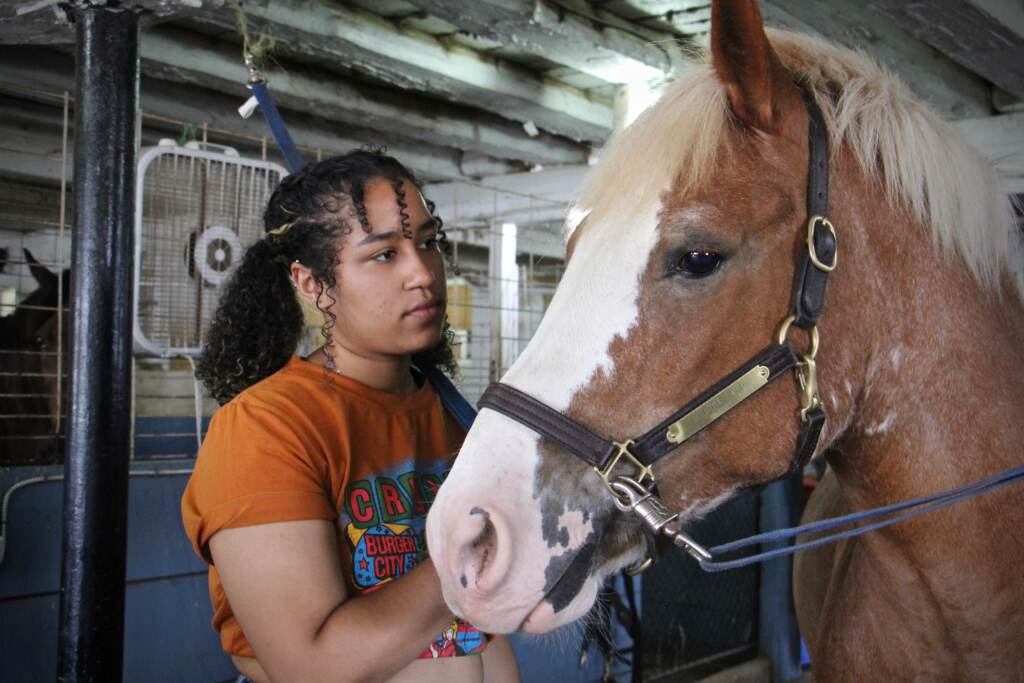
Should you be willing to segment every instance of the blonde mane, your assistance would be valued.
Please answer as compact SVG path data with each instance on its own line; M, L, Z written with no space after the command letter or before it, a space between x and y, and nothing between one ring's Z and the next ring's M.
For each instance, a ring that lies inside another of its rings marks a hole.
M770 43L786 68L812 91L825 117L833 149L845 144L865 174L879 176L890 201L911 211L923 225L930 225L935 243L959 253L980 282L998 292L1006 273L1014 280L1018 295L1024 297L1024 254L1011 202L995 169L968 144L962 135L911 94L904 84L867 56L808 36L780 31L769 31ZM690 69L671 84L658 102L608 142L599 163L589 175L575 206L599 216L609 210L628 187L630 201L641 205L658 200L668 178L675 178L684 192L701 184L712 173L722 138L732 124L724 90L708 61Z

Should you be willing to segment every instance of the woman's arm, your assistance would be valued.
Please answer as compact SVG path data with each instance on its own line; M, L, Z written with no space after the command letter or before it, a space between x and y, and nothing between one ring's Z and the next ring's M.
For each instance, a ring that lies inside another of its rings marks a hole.
M517 662L508 637L504 635L496 635L491 637L487 647L482 656L484 672L484 683L520 683L520 679Z
M247 639L271 680L287 683L386 679L408 665L453 618L442 598L436 573L429 558L402 577L356 600L349 600L342 576L335 529L331 521L313 520L267 524L222 530L213 536L208 544L227 597Z

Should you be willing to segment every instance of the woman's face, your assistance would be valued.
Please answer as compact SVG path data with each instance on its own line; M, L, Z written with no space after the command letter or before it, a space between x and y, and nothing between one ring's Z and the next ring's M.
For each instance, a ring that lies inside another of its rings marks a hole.
M320 306L334 312L338 320L330 332L334 342L363 357L376 358L413 354L433 348L439 342L446 310L446 285L443 256L437 242L438 227L430 214L418 189L409 181L403 182L408 228L412 233L412 240L403 236L401 211L395 191L389 180L378 179L369 182L364 189L364 200L370 233L356 227L344 238L335 272L336 285L333 304L327 291L321 298Z

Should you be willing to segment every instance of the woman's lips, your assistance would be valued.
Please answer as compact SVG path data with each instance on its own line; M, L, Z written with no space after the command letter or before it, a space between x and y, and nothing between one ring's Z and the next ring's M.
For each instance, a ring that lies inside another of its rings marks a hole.
M435 301L420 305L406 312L405 317L420 321L431 321L440 315L443 309L443 302Z

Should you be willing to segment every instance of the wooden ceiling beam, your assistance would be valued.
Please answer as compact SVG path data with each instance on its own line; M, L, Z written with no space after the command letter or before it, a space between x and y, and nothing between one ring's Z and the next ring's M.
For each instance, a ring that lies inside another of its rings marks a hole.
M461 150L421 142L361 127L348 126L306 114L286 112L291 134L304 157L313 160L318 149L323 156L340 153L365 145L383 145L423 180L452 180L522 171L522 164L486 156L464 154ZM258 156L265 140L272 158L279 156L265 123L258 114L243 120L236 112L241 98L190 86L185 97L181 85L142 76L140 103L144 116L144 131L147 135L177 137L184 123L207 124L212 140L236 147L247 156ZM50 93L74 92L74 68L71 56L42 48L13 48L0 46L0 91L16 98L26 97L29 88ZM34 129L31 143L0 156L0 172L49 180L59 179L59 165L46 158L60 139L58 102L50 97L36 100L51 103L48 109L14 104L0 116L11 124L26 119L16 114L23 107L35 124L46 124L52 133L47 144L41 130Z
M271 90L287 121L287 111L307 113L338 124L381 131L383 135L425 140L436 146L451 147L498 158L553 165L576 164L586 159L587 146L549 135L529 136L522 127L494 116L483 116L446 103L350 82L329 71L289 64L286 70L275 69L267 74ZM247 73L235 49L178 28L162 27L145 33L141 43L142 73L156 78L228 93L238 93L239 105L248 95L244 83Z
M856 2L808 2L804 0L768 0L760 3L766 22L771 25L816 35L850 48L864 50L904 80L913 91L929 103L944 117L955 120L989 115L991 111L989 84L982 78L920 41L868 3Z
M542 56L552 61L611 83L619 84L664 77L676 67L682 58L671 34L653 31L606 13L582 0L554 3L543 0L480 0L463 6L444 0L407 0L412 4L428 13L468 32Z
M278 55L301 55L366 75L400 89L424 93L481 109L521 123L530 121L540 129L579 141L599 143L604 141L612 128L611 104L590 98L582 91L565 84L543 78L530 70L408 28L400 28L384 18L334 1L306 0L276 0L270 3L250 4L245 6L251 30L265 33L276 40ZM235 31L236 17L230 9L208 11L202 8L193 15L191 20Z
M899 0L872 0L872 4L916 38L939 51L957 63L974 72L1019 98L1024 98L1024 37L1007 27L986 11L962 0L918 0L910 2Z

